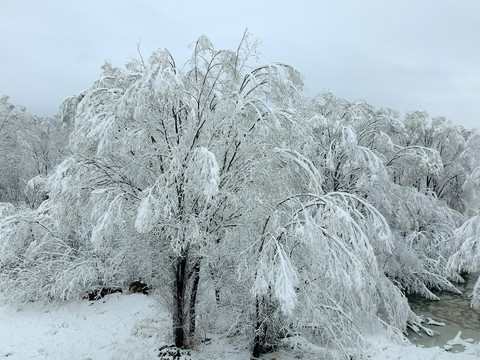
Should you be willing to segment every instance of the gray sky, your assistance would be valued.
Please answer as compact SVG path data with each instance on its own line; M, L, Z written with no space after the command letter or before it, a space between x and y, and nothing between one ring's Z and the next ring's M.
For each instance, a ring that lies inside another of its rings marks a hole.
M25 105L30 113L43 116L55 114L62 100L88 87L100 74L104 60L109 60L116 66L123 66L136 52L136 45L141 38L141 51L146 58L155 48L167 47L179 63L185 62L189 54L188 45L205 33L218 48L235 49L246 27L254 36L262 39L260 62L281 61L294 66L305 75L305 85L311 95L329 88L335 95L351 100L361 99L380 107L389 106L401 112L418 109L426 110L433 116L441 115L467 127L480 128L480 0L338 0L334 1L312 0L266 0L209 1L161 0L85 0L81 1L41 0L0 0L0 95L9 95L12 103Z

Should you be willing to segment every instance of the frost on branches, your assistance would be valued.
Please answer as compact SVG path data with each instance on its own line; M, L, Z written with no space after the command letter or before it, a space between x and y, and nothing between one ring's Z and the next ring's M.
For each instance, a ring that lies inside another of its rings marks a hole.
M268 218L263 227L263 234L257 242L256 251L251 257L258 259L252 291L255 296L256 329L254 355L258 355L275 346L282 334L308 333L315 338L322 338L322 343L346 355L355 353L355 345L365 341L362 334L367 324L388 328L394 337L399 336L398 329L404 330L408 320L416 318L409 309L406 300L379 270L375 254L376 250L391 252L392 239L389 227L382 215L372 206L357 196L345 192L313 193L321 179L310 179L320 173L311 162L305 162L299 154L283 151L287 159L292 160L288 173L296 173L297 184L307 185L307 192L300 194L295 192L295 187L291 188L291 195L282 201L278 202L273 214Z
M140 275L156 286L170 291L175 344L181 348L195 334L197 293L200 285L203 258L208 255L203 249L211 244L221 247L225 230L236 227L246 207L242 199L242 188L251 180L253 165L268 155L273 144L263 143L261 139L276 142L275 134L284 126L292 126L291 104L298 98L301 81L299 74L289 66L278 63L254 67L247 66L247 59L255 53L255 47L245 35L237 51L216 50L205 36L196 42L191 59L182 70L167 50L156 51L147 62L135 61L122 70L105 63L103 76L78 97L71 140L72 157L62 163L52 178L48 214L55 219L57 229L90 255L101 259L99 285L106 281L116 265L111 262L117 259L129 259L131 252L139 253L141 268L149 271ZM121 281L140 269L116 270L115 281Z
M435 300L432 288L457 292L452 282L460 280L460 272L479 270L478 237L478 136L441 118L430 118L426 112L410 112L402 119L392 109L377 109L363 101L349 102L327 92L308 100L300 95L303 77L289 65L279 63L255 65L257 44L245 34L236 50L217 50L205 35L194 43L190 60L180 68L166 49L156 50L145 62L142 56L119 69L105 62L102 75L90 88L63 101L59 123L49 121L50 131L40 132L42 121L32 118L3 98L0 104L0 139L7 129L21 139L17 119L27 126L33 146L27 148L37 161L28 163L28 179L22 187L15 186L19 174L10 166L1 179L9 190L0 206L0 287L10 301L60 301L83 297L87 291L104 287L124 287L141 277L161 296L172 315L172 338L178 348L195 345L200 329L204 332L221 332L249 340L255 356L274 350L286 337L303 336L325 348L332 358L347 358L360 355L367 342L366 334L382 330L400 342L407 327L421 331L421 320L410 309L404 294L415 293ZM71 131L68 153L51 153L62 144L50 137L56 131ZM472 305L480 304L480 284L476 285Z
M476 215L465 222L456 232L457 241L461 244L460 249L449 259L449 266L453 271L460 272L476 272L480 271L480 215ZM471 305L474 307L480 307L480 278L476 284L473 292Z
M450 270L458 273L463 272L471 273L480 271L480 211L479 213L480 198L478 190L478 186L480 183L480 167L476 167L468 178L464 186L469 189L468 193L472 195L468 203L472 206L471 211L476 211L474 215L455 231L455 239L457 251L451 257L448 264ZM480 279L479 277L473 291L471 305L473 307L480 307Z

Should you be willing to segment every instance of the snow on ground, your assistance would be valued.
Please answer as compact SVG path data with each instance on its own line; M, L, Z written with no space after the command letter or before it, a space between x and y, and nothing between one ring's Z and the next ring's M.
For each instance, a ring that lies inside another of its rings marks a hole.
M0 306L0 358L24 360L29 359L77 359L81 360L112 359L133 359L137 358L135 351L146 347L155 348L156 333L165 333L164 329L169 329L170 318L165 314L161 314L156 308L152 299L144 295L136 294L128 295L112 294L101 300L95 302L83 301L74 301L61 304L27 304L19 310L12 306Z
M20 309L10 305L0 305L0 359L17 360L32 360L36 359L61 360L158 360L159 348L164 345L171 344L171 317L167 312L160 309L153 297L137 294L126 295L118 294L111 294L100 300L92 302L85 300L54 304L27 303ZM223 359L236 360L249 359L249 352L247 348L239 349L227 339L213 336L208 345L198 345L198 351L185 358L190 360L202 360Z
M0 359L17 360L37 359L62 360L158 360L159 348L172 342L170 335L171 318L168 313L160 308L154 298L139 294L126 295L112 294L96 302L82 301L74 301L58 304L27 303L20 310L10 305L0 305ZM441 348L423 348L393 344L381 335L371 339L374 344L366 358L373 360L469 360L480 359L480 346L473 345L457 337L456 342L466 344L466 350L461 353L453 353ZM206 344L199 344L195 351L185 352L182 359L195 360L208 360L223 359L234 360L251 359L248 346L235 344L229 338L211 335L212 339ZM291 349L281 348L274 354L264 355L264 359L313 359L325 358L321 349L305 342L298 341L299 346Z
M384 337L380 335L369 340L374 344L369 359L372 360L480 360L480 344L471 342L466 339L461 338L461 335L448 342L446 348L434 347L425 348L412 345L404 346L406 345L393 344Z

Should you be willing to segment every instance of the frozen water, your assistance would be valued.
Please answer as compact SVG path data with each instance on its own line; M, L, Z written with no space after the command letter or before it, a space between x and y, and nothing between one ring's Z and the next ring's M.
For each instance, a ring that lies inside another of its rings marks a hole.
M473 309L470 305L471 298L470 297L479 274L464 275L465 283L456 286L462 293L460 296L449 292L438 292L434 293L440 298L440 301L429 300L416 296L410 296L409 301L411 308L416 314L431 318L436 321L445 323L445 327L439 326L429 326L434 330L440 333L438 336L432 337L425 335L419 336L411 331L408 337L413 343L429 347L434 346L444 346L448 340L454 339L460 330L462 339L472 338L475 342L480 342L480 309ZM454 346L453 351L461 350L462 349Z

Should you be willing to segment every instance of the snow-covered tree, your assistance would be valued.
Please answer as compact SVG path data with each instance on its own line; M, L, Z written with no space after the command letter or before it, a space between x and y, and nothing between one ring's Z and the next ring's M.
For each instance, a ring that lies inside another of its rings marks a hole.
M434 193L438 198L446 201L449 206L460 211L464 211L464 201L465 197L463 193L462 188L468 174L471 169L466 168L464 153L466 149L466 143L473 133L459 125L454 125L443 117L437 117L431 118L427 112L416 111L407 113L403 122L405 126L405 130L401 136L400 143L408 147L417 146L435 150L438 154L441 160L441 164L437 171L427 173L425 177L417 180L417 185Z
M471 273L480 271L480 213L465 222L456 232L456 240L459 245L459 249L450 259L448 264L450 269L456 272L464 272ZM471 303L472 307L480 307L480 277L474 287Z
M277 63L249 68L248 60L255 52L256 43L250 44L246 35L236 51L216 50L206 37L200 37L194 46L192 57L183 69L178 67L168 50L157 50L147 62L135 61L122 70L105 63L103 76L83 93L76 107L74 128L70 145L72 156L64 161L50 180L48 214L58 222L57 229L62 237L70 238L92 254L108 253L109 249L119 256L124 248L132 249L139 238L146 239L144 243L153 255L141 261L157 260L151 266L152 274L145 274L158 286L170 287L174 338L177 346L184 346L188 338L194 335L196 323L196 300L205 248L208 244L221 244L226 229L236 226L246 208L242 199L242 189L256 176L252 172L271 150L272 144L261 141L266 138L277 143L282 138L271 135L294 126L291 107L301 85L300 75L289 66Z
M270 175L284 173L284 177L276 175L274 202L269 215L258 230L251 235L253 245L245 254L244 262L256 270L247 272L248 283L253 283L251 290L255 300L253 312L255 337L254 346L254 355L258 355L275 347L283 336L297 334L312 336L344 357L355 354L355 346L364 340L362 334L367 323L373 326L385 326L395 331L404 330L409 320L416 321L408 306L405 298L381 272L376 255L380 251L390 252L392 247L390 229L384 218L375 208L362 198L352 193L337 191L325 193L322 189L321 171L311 160L294 150L283 148L278 150L280 157L268 167ZM272 197L270 187L256 185L257 193ZM385 302L385 296L389 298L389 303Z
M17 203L21 200L22 194L22 179L24 181L26 170L22 161L22 156L23 152L21 135L26 129L26 125L29 121L30 115L26 113L24 106L10 104L8 95L0 98L0 167L2 171L0 174L0 201L5 201Z
M245 34L236 50L217 50L204 35L193 44L191 59L180 68L167 50L156 50L146 62L142 56L119 69L105 62L101 77L86 90L63 101L58 119L42 119L27 115L23 108L10 105L4 96L0 104L0 147L2 165L9 169L0 178L7 192L0 190L0 199L28 205L22 207L0 202L0 287L11 301L62 300L85 296L85 292L103 287L125 286L140 277L160 293L171 310L173 337L177 347L193 345L196 331L220 313L232 321L224 331L251 339L254 356L270 351L289 335L305 335L328 347L331 358L346 358L360 354L365 332L382 327L398 340L408 325L417 331L421 327L403 295L414 292L435 300L432 288L456 291L451 281L460 280L459 272L478 270L478 150L478 138L470 132L422 112L409 112L403 120L392 109L377 109L363 101L350 102L326 92L310 100L298 95L303 83L299 73L286 64L254 65L257 45ZM480 304L480 284L476 284L473 305ZM71 130L67 159L62 141ZM11 157L5 143L23 151ZM465 218L461 213L474 216L460 227ZM15 168L22 156L28 160Z
M405 127L396 114L389 110L377 110L363 102L350 103L336 98L328 92L313 100L310 111L316 111L316 115L309 120L312 130L303 147L303 152L317 168L321 176L321 186L324 191L343 191L358 196L372 204L386 219L392 232L393 245L390 252L377 249L376 254L382 271L405 293L416 292L428 297L435 297L428 289L435 287L455 291L448 279L450 273L446 271L446 264L449 254L449 245L454 229L460 225L463 219L458 213L439 203L432 190L419 192L419 181L429 174L438 173L443 165L437 151L431 148L408 143L402 144Z
M31 207L37 207L43 198L36 196L40 191L38 178L34 183L29 183L30 179L37 176L44 177L50 174L63 159L66 142L68 136L67 129L59 120L51 118L40 118L28 114L23 106L14 106L8 102L8 96L0 98L0 166L2 170L0 177L0 199L17 204L24 201Z
M458 273L463 272L471 273L480 271L480 193L478 189L480 188L480 167L476 167L468 177L464 187L471 197L470 201L466 204L471 206L471 211L475 211L475 214L462 224L455 232L456 252L450 257L448 265L450 270ZM476 283L473 291L471 303L472 307L480 307L480 276ZM471 162L479 160L472 156ZM478 138L473 142L477 144ZM479 147L474 146L477 151Z

